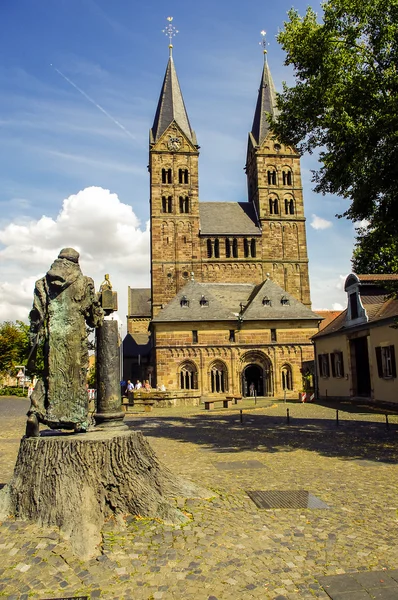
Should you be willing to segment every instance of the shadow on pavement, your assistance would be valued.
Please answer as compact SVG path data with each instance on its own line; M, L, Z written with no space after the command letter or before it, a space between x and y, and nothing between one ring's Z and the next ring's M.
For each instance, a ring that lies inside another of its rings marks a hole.
M324 456L341 458L343 460L364 460L379 463L398 463L398 425L390 423L387 429L385 421L353 420L340 420L337 427L335 418L316 418L294 417L294 408L290 406L290 423L285 416L275 416L243 411L243 423L240 423L239 412L226 414L222 412L191 415L187 417L173 416L172 414L146 417L140 416L133 418L128 414L124 420L133 429L139 428L145 435L196 444L209 451L235 453L247 451L271 453L304 450L316 452Z

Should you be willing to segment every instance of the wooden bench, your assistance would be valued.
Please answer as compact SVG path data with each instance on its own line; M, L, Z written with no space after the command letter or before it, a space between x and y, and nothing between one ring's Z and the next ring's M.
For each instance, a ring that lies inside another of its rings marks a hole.
M231 401L232 402L236 405L243 400L241 395L229 395L231 396L226 396L226 399Z
M224 403L223 404L223 408L230 408L232 405L232 401L229 397L225 399L215 399L209 400L204 402L205 406L205 410L210 410L214 409L214 404L220 402Z
M123 403L122 401L123 410L127 413L129 405L130 406L136 406L140 405L144 406L144 410L147 412L151 412L155 403L155 400L151 399L146 399L136 398L132 400L132 401L125 397L123 397Z

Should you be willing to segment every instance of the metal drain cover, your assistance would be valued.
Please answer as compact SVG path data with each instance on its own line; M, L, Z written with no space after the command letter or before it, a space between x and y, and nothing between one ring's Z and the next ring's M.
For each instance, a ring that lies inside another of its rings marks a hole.
M312 494L304 490L289 490L279 491L274 490L270 491L248 491L246 492L256 505L258 508L269 509L282 508L299 509L303 508L316 509L326 509L330 507Z
M221 462L217 462L213 465L219 470L233 470L250 469L254 469L265 468L265 465L261 462L257 460L249 460L245 461L239 461Z

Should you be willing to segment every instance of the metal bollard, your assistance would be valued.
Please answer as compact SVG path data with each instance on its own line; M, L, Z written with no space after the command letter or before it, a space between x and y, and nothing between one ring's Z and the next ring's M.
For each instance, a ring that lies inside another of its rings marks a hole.
M287 409L287 424L291 423L290 422L290 416L289 409Z
M388 414L385 414L386 428L387 429L389 429L389 427Z
M339 424L339 412L337 408L336 410L336 425L338 428Z
M243 412L241 408L240 410L240 422L242 425L243 421Z

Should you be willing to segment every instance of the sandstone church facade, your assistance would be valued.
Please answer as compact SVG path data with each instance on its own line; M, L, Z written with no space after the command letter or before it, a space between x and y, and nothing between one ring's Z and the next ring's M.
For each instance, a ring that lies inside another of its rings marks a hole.
M296 397L302 386L302 364L313 359L313 348L310 339L318 330L319 316L311 311L305 221L299 156L296 151L277 142L269 130L266 113L275 114L275 92L268 64L265 59L247 151L246 166L248 197L246 202L204 202L199 200L199 147L188 117L173 60L170 55L150 136L149 153L151 248L151 289L129 289L128 346L134 357L132 369L124 375L133 379L135 373L152 376L152 383L165 385L168 390L198 390L201 395L239 394L248 395L251 383L259 396Z

